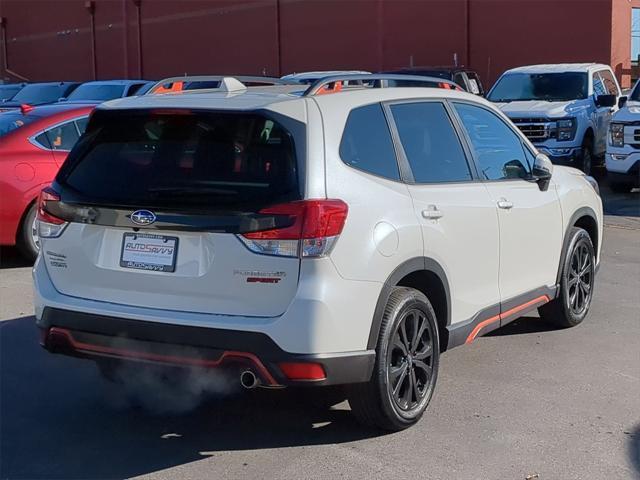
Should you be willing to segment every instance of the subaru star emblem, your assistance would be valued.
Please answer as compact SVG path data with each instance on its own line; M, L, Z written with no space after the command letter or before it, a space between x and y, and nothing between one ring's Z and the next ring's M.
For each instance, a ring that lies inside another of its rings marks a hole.
M138 225L149 225L156 221L156 216L153 212L146 210L138 210L131 214L130 218L132 222Z

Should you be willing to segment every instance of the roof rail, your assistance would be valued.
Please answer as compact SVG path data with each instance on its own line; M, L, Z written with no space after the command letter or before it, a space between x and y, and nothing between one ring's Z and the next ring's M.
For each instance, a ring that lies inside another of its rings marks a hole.
M304 92L303 96L312 96L324 93L328 93L338 84L349 81L362 81L371 85L364 85L363 88L389 88L398 87L397 82L402 82L401 87L416 87L439 88L461 90L460 86L451 81L436 77L400 74L348 74L344 75L334 75L325 77L320 79L315 82ZM333 84L334 87L330 88Z
M274 77L256 76L220 75L207 75L187 76L185 75L165 78L157 82L149 89L145 95L151 95L161 93L182 92L186 83L198 83L219 82L219 86L213 88L230 91L239 91L237 83L242 84L245 88L259 86L288 85L299 85L299 83ZM236 81L235 90L229 90L228 84L225 89L224 83L228 83L232 80ZM207 86L200 88L188 88L189 91L206 89L210 89L213 87Z

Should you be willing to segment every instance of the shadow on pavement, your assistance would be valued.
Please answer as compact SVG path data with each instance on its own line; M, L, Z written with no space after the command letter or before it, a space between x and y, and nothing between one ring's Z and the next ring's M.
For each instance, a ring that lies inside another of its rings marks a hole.
M253 391L218 400L210 400L191 411L180 415L153 415L143 410L119 405L113 399L113 391L117 387L101 379L93 362L49 354L40 347L33 316L0 322L0 416L2 423L0 434L0 478L73 478L94 479L131 477L203 459L225 450L247 450L291 446L344 443L380 434L358 426L348 410L328 410L315 409L285 391Z
M631 432L624 432L629 434L629 444L628 448L630 460L630 462L633 466L640 477L640 424Z
M28 267L32 266L32 262L30 262L24 257L22 255L17 248L13 247L0 247L0 269L13 268L21 268Z
M529 317L525 316L517 319L501 328L492 331L484 336L505 336L526 334L553 331L560 329L549 323L543 321L537 317Z
M609 188L607 179L602 177L599 181L603 203L604 211L606 215L634 217L640 217L640 191L637 189L628 193L615 193Z

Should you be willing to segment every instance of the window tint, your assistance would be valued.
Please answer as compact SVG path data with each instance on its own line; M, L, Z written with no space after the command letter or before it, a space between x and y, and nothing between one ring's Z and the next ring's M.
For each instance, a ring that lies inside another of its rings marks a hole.
M57 126L50 129L45 132L47 136L52 149L68 151L72 149L79 137L79 135L74 122L72 121Z
M54 102L64 95L65 88L58 84L49 84L45 85L37 84L32 84L26 86L21 90L12 98L12 102L16 102L30 104L34 105Z
M353 167L376 175L395 180L399 180L399 173L394 148L389 129L380 103L353 109L348 116L340 146L340 156L345 163Z
M426 102L395 105L390 106L396 123L402 145L417 183L431 183L468 181L472 178L462 147L449 117L443 104L438 102Z
M467 104L455 103L455 107L470 138L473 147L480 176L485 179L490 180L525 178L529 175L530 170L520 138L498 116L486 109Z
M144 205L148 207L188 208L194 210L208 208L224 211L257 210L269 205L299 199L297 168L293 139L289 132L277 123L260 115L247 113L166 113L125 111L120 112L98 111L94 113L87 131L69 157L57 179L63 185L68 185L85 198L121 205Z
M121 85L102 84L86 83L78 87L67 97L69 101L91 100L100 101L104 101L122 97L125 87Z
M539 74L519 73L506 73L496 83L490 92L488 99L493 102L526 101L532 100L561 101L587 98L587 85L588 77L586 73L566 72L562 73L543 73Z
M463 73L459 72L453 75L453 81L466 90L468 88L467 87Z
M599 72L600 77L607 92L609 94L618 96L619 94L617 86L613 76L611 72L607 70L603 70Z

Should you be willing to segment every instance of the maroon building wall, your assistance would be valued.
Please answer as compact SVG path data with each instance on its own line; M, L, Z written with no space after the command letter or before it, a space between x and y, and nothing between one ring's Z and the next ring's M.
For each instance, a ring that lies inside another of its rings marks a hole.
M134 77L156 78L185 74L248 73L274 75L314 69L361 69L375 71L411 65L451 65L455 59L477 70L486 84L491 84L505 69L522 64L585 61L618 62L622 76L627 53L623 45L630 42L630 3L624 0L183 0L94 0L96 68L98 78ZM31 80L73 79L87 80L93 77L91 15L85 0L0 0L0 17L5 19L8 70Z

